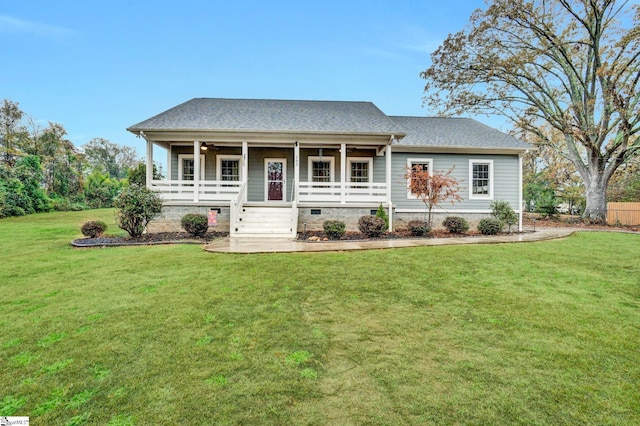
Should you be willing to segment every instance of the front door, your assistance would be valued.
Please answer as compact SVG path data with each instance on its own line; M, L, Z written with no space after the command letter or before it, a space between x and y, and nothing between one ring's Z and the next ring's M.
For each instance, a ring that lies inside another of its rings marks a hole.
M284 201L286 197L286 159L266 158L265 161L265 174L266 178L265 187L265 198L269 201Z

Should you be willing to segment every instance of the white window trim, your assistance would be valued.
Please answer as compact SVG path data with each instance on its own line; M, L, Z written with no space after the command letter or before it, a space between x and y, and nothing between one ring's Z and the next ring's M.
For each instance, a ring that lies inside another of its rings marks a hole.
M330 183L335 181L335 156L308 156L308 182L312 182L313 166L313 161L324 161L322 162L328 161L330 164ZM314 182L317 183L323 183L321 182Z
M178 180L183 181L183 160L188 159L194 160L194 154L178 154ZM205 180L205 155L201 153L200 158L200 180Z
M243 181L242 171L243 173L242 166L242 155L216 155L216 181L222 181L221 166L221 162L224 160L237 160L239 163L239 181Z
M469 200L494 200L494 171L493 160L489 160L469 159ZM476 164L489 164L489 195L479 194L473 194L473 166Z
M433 158L407 158L407 162L406 171L408 172L412 170L413 164L417 163L421 164L428 163L428 172L433 173ZM407 199L419 199L416 195L412 193L410 187L411 182L410 177L406 179L407 191Z
M347 171L348 177L347 175L348 182L352 182L351 179L351 164L355 162L356 163L368 163L368 181L370 184L373 180L373 157L347 157Z

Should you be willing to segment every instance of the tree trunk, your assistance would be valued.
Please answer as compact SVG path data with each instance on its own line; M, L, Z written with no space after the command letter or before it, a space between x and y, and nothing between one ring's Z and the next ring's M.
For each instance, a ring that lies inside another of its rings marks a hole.
M607 210L606 196L607 182L596 177L588 181L586 187L586 207L583 216L584 219L592 223L599 223L606 224L606 208Z

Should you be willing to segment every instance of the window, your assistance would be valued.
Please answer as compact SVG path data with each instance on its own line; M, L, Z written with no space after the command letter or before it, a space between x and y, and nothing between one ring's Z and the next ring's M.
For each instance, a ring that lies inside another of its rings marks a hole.
M308 157L308 181L313 182L334 182L334 157Z
M181 180L194 181L195 171L194 156L191 154L178 154L178 179ZM203 180L205 179L205 156L200 154L200 179Z
M373 162L372 158L364 157L360 158L351 158L347 159L348 166L349 170L349 178L350 182L359 183L359 182L368 183L372 181L372 164Z
M240 164L241 156L235 155L217 155L217 174L216 178L220 181L241 181L241 171Z
M493 160L470 160L469 164L470 186L470 199L493 199Z
M433 159L427 158L407 158L407 172L417 169L424 171L433 172ZM417 198L415 194L411 192L411 182L409 178L407 180L407 198L411 199L415 199Z

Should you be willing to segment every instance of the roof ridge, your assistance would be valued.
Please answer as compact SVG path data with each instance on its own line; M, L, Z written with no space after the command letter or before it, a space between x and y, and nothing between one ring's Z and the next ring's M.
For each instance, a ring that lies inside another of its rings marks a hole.
M373 101L361 100L338 100L316 99L293 99L271 98L242 98L220 97L196 97L183 103L185 103L196 100L218 100L241 101L249 101L253 102L258 101L266 101L273 102L271 101L282 102L301 102L324 103L364 103L376 105Z

